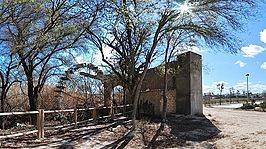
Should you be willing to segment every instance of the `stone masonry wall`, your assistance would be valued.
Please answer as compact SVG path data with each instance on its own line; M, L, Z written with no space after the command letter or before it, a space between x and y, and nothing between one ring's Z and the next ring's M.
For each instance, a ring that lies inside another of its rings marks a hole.
M140 103L145 106L141 106L140 113L151 114L158 116L159 116L162 114L163 110L163 103L162 94L162 90L154 90L150 91L145 91L141 93L140 98ZM174 113L176 112L175 90L171 90L166 93L167 95L167 113ZM153 105L154 109L154 111L149 113L144 113L149 111L151 111L147 109L150 109L149 105L150 103Z

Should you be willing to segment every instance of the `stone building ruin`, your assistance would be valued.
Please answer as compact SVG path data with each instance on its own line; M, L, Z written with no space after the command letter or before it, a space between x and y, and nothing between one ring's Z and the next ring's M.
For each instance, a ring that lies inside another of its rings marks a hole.
M167 107L167 114L181 114L192 115L199 114L199 115L203 113L202 86L202 59L200 55L192 52L187 52L177 56L177 61L173 61L168 63L170 70L168 76ZM164 80L163 76L160 71L159 65L158 67L152 68L147 71L146 77L143 82L142 91L140 98L140 113L148 114L161 115L163 107L162 93L164 85Z
M181 114L190 115L201 114L203 113L202 88L202 60L201 55L191 52L188 52L178 55L177 60L168 63L169 68L170 72L168 75L167 108L167 114ZM163 106L162 93L164 85L163 83L164 81L163 75L161 71L162 66L157 66L159 67L152 68L148 70L141 89L141 93L139 103L139 114L155 115L160 116L162 113ZM84 76L100 80L102 82L104 90L103 96L104 102L104 106L110 106L112 98L112 94L113 88L119 85L119 81L112 76L104 75L98 68L93 66L90 64L79 64L76 68L68 70L66 76L74 71L79 69L82 67L91 67L96 73L96 75L93 75L82 72L79 73ZM125 93L125 102L127 103L131 102L126 98L126 94Z

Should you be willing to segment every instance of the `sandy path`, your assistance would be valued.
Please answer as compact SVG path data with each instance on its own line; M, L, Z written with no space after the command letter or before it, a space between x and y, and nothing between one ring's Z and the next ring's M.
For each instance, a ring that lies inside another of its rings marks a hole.
M241 149L245 148L252 149L250 148L261 149L266 149L266 112L247 111L230 109L210 108L204 108L204 113L208 119L210 119L216 127L222 131L220 134L222 136L213 140L215 146L219 149L232 148L237 149L235 148Z

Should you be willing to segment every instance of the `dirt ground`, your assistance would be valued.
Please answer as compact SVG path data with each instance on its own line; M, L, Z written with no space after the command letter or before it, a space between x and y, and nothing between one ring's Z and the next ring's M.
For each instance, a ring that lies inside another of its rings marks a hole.
M250 149L266 149L266 112L248 111L231 109L209 108L204 108L204 113L208 119L210 119L213 123L222 133L219 133L220 137L214 139L213 143L216 148L221 149L228 148L241 149L245 148Z
M205 116L198 117L192 116L172 115L169 119L163 130L158 120L148 120L148 119L140 121L137 127L136 135L132 137L130 129L132 125L131 125L130 121L124 121L120 120L99 122L97 125L93 124L87 124L76 129L69 129L57 131L50 131L45 133L45 139L41 140L36 140L34 135L29 135L12 139L1 140L1 148L33 148L44 149L48 148L71 149L86 149L93 148L97 149L122 148L185 148L230 149L230 148L237 149L249 148L266 149L266 112L261 112L216 108L204 108L204 112Z

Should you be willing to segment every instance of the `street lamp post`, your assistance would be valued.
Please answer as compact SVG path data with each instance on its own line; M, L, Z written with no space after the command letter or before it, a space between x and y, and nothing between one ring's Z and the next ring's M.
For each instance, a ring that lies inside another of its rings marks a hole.
M249 74L248 73L246 74L247 80L247 100L249 100L249 95L248 84L248 80Z

